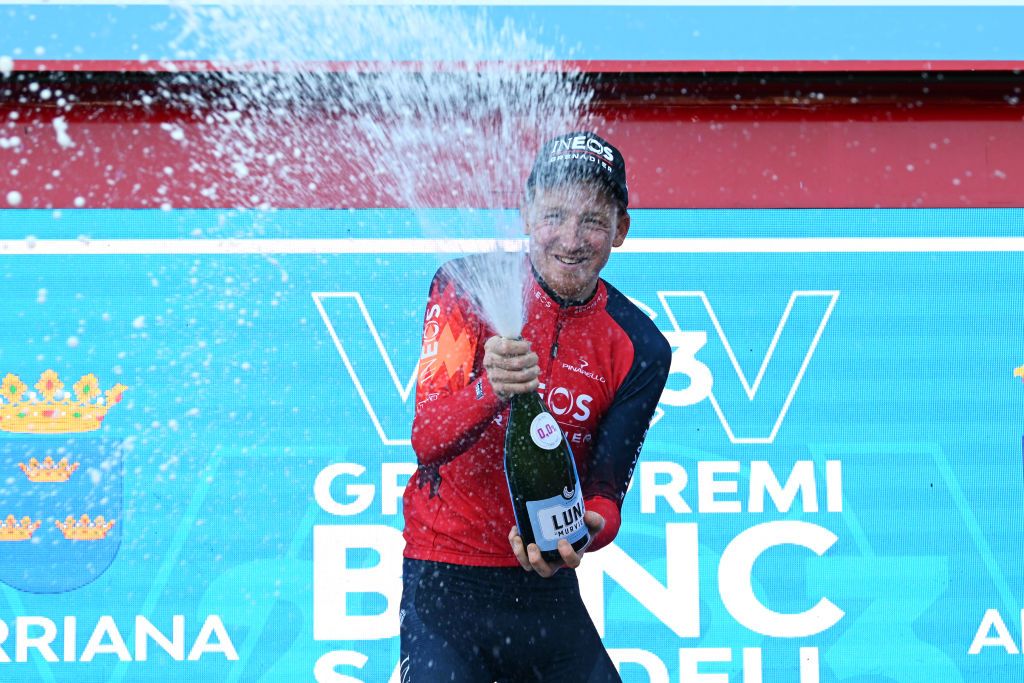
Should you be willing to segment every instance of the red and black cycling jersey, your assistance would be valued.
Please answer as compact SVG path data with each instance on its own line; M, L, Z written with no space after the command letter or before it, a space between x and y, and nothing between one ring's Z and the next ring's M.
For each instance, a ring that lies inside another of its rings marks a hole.
M443 265L432 281L425 317L412 435L418 466L404 493L406 558L479 566L518 566L507 537L515 521L503 467L503 452L508 405L493 393L482 364L485 341L495 333L474 310L469 299L450 275L465 259ZM539 358L541 395L572 448L587 509L600 513L607 523L590 546L591 551L609 543L619 530L621 505L649 425L667 378L671 354L668 342L649 318L615 288L600 279L593 297L579 305L561 302L534 276L528 286L523 335Z

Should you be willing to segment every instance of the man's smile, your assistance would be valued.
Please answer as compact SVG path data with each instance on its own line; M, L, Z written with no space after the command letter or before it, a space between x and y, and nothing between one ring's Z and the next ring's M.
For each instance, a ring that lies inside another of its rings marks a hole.
M585 257L573 257L557 255L554 255L554 258L563 264L571 266L578 265L582 263L587 260Z

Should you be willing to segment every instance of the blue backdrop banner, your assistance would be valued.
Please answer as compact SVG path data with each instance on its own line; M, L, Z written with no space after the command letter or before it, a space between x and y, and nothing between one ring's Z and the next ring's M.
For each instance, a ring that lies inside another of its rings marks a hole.
M425 293L435 268L511 217L506 212L302 211L263 212L95 210L5 211L0 220L0 681L397 681L402 488L416 466L409 435ZM673 347L672 371L624 506L622 529L614 545L586 556L579 575L588 607L626 683L1006 682L1020 677L1024 404L1024 210L636 211L630 235L604 273L654 320ZM419 224L446 225L446 240L427 239Z
M107 60L141 62L159 69L159 60L266 60L277 54L288 61L437 59L436 43L415 35L395 40L404 23L393 18L383 26L372 19L377 16L418 16L429 36L433 21L473 32L481 25L523 32L540 52L530 56L511 33L495 43L490 59L610 60L614 61L823 60L1019 61L1024 55L1018 32L1024 17L1024 8L1006 2L923 5L919 2L801 3L652 3L541 3L537 2L425 3L375 2L368 3L264 2L159 2L148 0L119 3L33 1L0 5L0 55L17 60ZM324 34L324 17L342 27L363 23L376 40L361 43ZM225 17L265 17L269 23L210 29ZM261 39L246 38L245 31L257 31ZM274 42L282 38L291 42L286 49ZM442 45L451 39L439 34Z

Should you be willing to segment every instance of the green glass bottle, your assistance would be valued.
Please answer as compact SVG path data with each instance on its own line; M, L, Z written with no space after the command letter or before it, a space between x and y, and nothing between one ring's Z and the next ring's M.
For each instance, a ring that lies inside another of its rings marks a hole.
M574 459L571 450L554 418L546 409L536 392L512 396L506 432L504 464L517 526L525 545L536 543L546 561L560 561L557 542L564 537L578 553L590 543L590 534L584 522L585 510Z

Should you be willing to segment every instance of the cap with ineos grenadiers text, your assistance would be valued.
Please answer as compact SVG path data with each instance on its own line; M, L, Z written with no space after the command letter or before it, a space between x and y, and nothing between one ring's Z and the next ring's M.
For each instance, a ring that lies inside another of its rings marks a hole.
M628 206L628 190L626 180L624 159L620 151L595 133L583 131L561 135L546 142L538 155L527 181L527 187L548 187L569 181L596 179L606 187L614 198Z

